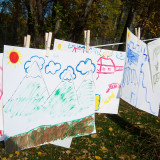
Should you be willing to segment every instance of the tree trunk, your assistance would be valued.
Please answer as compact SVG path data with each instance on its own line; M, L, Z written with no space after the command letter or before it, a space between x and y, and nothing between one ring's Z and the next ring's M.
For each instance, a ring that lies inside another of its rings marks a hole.
M70 34L68 39L71 41L79 42L79 38L83 31L87 21L89 12L92 5L94 1L95 0L88 0L86 4L86 6L84 10L81 14L80 18L75 22L73 29Z
M42 45L44 45L44 20L43 11L42 0L37 0L37 16L38 26L39 36L38 34L39 42L39 47Z
M43 12L42 1L40 0L28 0L30 1L26 1L26 4L28 12L28 19L27 23L28 27L28 34L30 34L33 41L33 47L39 48L41 46L39 45L44 45L44 28L43 30L44 22Z
M132 5L129 10L126 22L121 36L120 42L126 42L126 40L127 28L129 28L130 27L133 20L134 14L134 9ZM118 50L120 51L124 51L125 49L125 45L119 45Z

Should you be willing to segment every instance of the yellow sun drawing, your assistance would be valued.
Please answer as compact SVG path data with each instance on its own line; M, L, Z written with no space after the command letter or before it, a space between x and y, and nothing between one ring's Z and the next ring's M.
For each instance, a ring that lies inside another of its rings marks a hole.
M59 50L61 50L62 44L59 43L57 47L58 47Z
M7 51L8 56L4 58L7 58L9 60L7 64L10 64L10 67L14 66L16 68L18 66L20 65L18 64L22 64L21 60L22 62L22 54L15 49L13 47L12 51L10 48L10 52Z
M127 41L130 41L131 37L131 32L127 30Z
M62 51L63 49L62 50L63 46L63 42L56 42L56 46L58 50L58 51Z

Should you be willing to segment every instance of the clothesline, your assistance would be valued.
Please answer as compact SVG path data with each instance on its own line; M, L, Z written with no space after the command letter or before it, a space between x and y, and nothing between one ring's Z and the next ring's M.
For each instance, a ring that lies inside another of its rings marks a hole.
M126 42L120 42L122 43L118 43L106 44L102 45L92 46L90 47L99 47L110 46L115 45L126 44ZM145 42L146 41L155 40L159 38L155 38L151 39L141 40Z

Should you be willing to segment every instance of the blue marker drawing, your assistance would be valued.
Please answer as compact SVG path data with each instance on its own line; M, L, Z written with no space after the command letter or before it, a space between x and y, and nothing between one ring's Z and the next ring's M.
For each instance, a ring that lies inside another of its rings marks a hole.
M39 67L41 71L42 70L45 63L45 59L42 57L37 56L33 56L29 59L31 60L26 61L24 65L25 72L28 73L28 72L30 68L34 62L38 62L37 63Z
M148 55L144 54L142 55L145 56L145 59L143 63L142 62L140 72L143 76L142 82L142 86L145 90L145 100L146 102L149 106L151 113L155 115L155 112L152 111L152 109L150 101L148 101L147 96L147 88L144 84L144 76L145 76L143 71L142 68L144 64L145 61L149 62L148 61L148 58L147 60Z
M120 60L124 60L125 58L125 54L127 53L117 52L116 54L116 58Z
M126 67L125 69L124 67L124 74L122 83L122 87L126 86L124 85L129 85L129 83L134 83L135 86L138 86L139 83L138 82L137 74L135 69L131 69L130 67Z
M72 79L76 79L76 75L73 67L71 66L69 66L61 72L59 76L59 78L64 80L71 81ZM69 73L69 74L68 75L68 73Z
M68 48L74 48L75 46L75 44L71 45L71 43L69 43Z
M91 59L88 58L84 61L80 61L76 67L76 71L82 73L80 74L84 75L90 71L92 71L92 73L94 73L96 68L96 65L93 63Z
M129 46L129 48L136 49L137 45L132 41L130 41L130 43L126 46Z
M133 64L137 65L138 63L139 55L138 54L134 52L129 48L127 52L128 63L131 65L132 64Z
M130 102L131 104L135 104L136 102L137 98L134 92L131 92ZM137 105L135 105L135 106L136 106Z
M55 63L54 61L50 61L45 67L45 73L48 74L50 73L54 75L54 73L55 75L57 71L58 72L61 68L61 64L59 63Z
M145 44L138 45L137 42L137 40L135 40L135 42L130 41L127 45L127 54L125 63L124 72L121 90L121 97L128 102L133 105L133 106L143 110L154 115L157 115L157 111L155 109L156 102L153 102L152 100L152 96L154 96L152 91L149 72L149 57L147 53L147 49Z

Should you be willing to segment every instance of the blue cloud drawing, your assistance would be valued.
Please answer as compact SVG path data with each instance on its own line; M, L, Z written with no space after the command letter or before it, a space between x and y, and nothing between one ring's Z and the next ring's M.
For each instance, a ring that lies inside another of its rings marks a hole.
M26 61L24 65L25 72L28 73L30 68L30 65L31 67L33 63L36 62L37 62L38 66L39 66L40 70L42 70L45 63L45 59L42 57L37 56L33 56L29 59L31 60Z
M54 75L55 74L57 74L55 73L61 69L61 64L59 63L55 63L54 61L50 61L45 67L45 73L48 74L50 73Z
M76 71L82 73L80 74L85 75L87 72L92 71L92 73L94 73L96 68L96 66L92 61L92 60L88 58L84 61L80 61L78 65L76 67Z
M67 68L63 70L64 71L60 73L59 78L62 79L70 81L73 79L76 79L76 75L73 67L72 66L68 66Z

